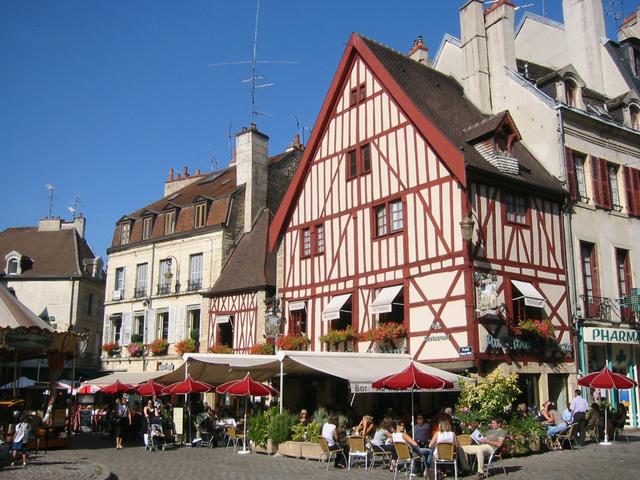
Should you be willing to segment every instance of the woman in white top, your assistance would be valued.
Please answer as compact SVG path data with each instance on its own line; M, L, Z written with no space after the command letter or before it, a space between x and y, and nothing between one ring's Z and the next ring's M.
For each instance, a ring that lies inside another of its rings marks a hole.
M391 440L392 436L392 426L390 422L384 421L375 432L371 443L374 449L388 451L389 453L392 449L391 444L387 444L387 440Z
M426 472L430 464L431 454L431 450L426 448L421 448L415 440L411 436L406 433L404 422L400 421L396 424L396 430L392 435L393 443L406 443L413 452L421 457L423 464L423 470ZM392 449L392 455L393 461L397 460L397 455L395 449Z
M329 450L338 450L342 448L338 445L339 441L338 417L335 415L330 415L326 423L323 424L321 435L327 442ZM340 462L344 460L344 456L336 455L334 466L337 468L345 468L345 464Z
M457 449L457 439L455 433L452 431L451 424L447 419L441 419L439 423L439 430L432 438L429 444L429 448L433 451L433 455L437 457L437 450L436 445L440 443L452 443Z

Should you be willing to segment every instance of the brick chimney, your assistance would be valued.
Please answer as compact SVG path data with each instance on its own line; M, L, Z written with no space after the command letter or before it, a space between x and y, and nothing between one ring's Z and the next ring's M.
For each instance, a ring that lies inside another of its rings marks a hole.
M571 63L590 89L605 93L606 89L604 83L602 49L601 41L606 35L603 7L601 0L562 0L564 26Z
M487 41L487 46L492 112L496 113L507 109L511 106L507 103L506 93L509 89L509 81L505 74L505 66L516 71L515 38L515 6L510 0L499 0L485 11L485 25Z
M418 36L414 41L412 47L408 53L407 56L416 62L421 63L426 65L428 62L428 48L424 45L423 36Z
M188 171L188 166L184 166L182 175L179 173L176 174L173 168L170 168L168 178L165 182L164 189L164 198L192 183L200 179L202 175L198 169L195 175L190 175Z
M244 128L236 136L235 162L236 170L236 182L238 186L245 184L244 217L244 232L250 231L257 214L266 207L268 175L268 148L269 138L258 130L254 123L248 128Z
M629 38L640 38L640 24L639 19L640 9L640 5L639 3L637 11L633 12L627 16L624 20L622 24L618 29L617 33L618 37L618 41L621 42Z
M466 97L480 110L484 113L491 113L491 99L489 79L489 71L487 49L487 42L484 19L484 6L482 0L468 0L459 10L460 14L461 40L466 71L463 78L463 85Z

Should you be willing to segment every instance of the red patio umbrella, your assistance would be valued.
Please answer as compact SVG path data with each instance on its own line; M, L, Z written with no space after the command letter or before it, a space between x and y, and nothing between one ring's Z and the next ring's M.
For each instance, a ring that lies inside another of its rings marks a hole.
M245 377L241 380L230 381L220 385L216 388L216 392L220 394L227 394L235 396L245 396L244 426L243 449L237 453L241 454L251 453L246 448L247 424L247 412L248 396L273 396L278 395L277 390L265 384L260 383L253 380L248 372Z
M161 384L156 382L152 379L150 379L137 387L137 393L140 395L145 396L160 395L165 387L165 386Z
M97 393L100 389L100 387L94 385L88 384L84 384L75 390L76 395L77 394L90 394Z
M206 383L195 380L189 374L186 379L182 381L172 384L163 388L162 391L163 394L179 394L202 393L211 391L213 388L212 386Z
M136 387L132 385L120 382L117 378L114 383L101 388L98 392L108 394L113 394L128 393L136 389Z
M420 390L424 389L437 390L453 389L454 385L452 382L435 375L423 372L417 368L414 362L411 362L409 366L401 372L384 377L372 383L372 387L376 389L407 390L411 390L412 418L412 429L415 424L414 413L414 390Z
M601 371L588 374L578 379L578 384L584 387L604 389L631 389L638 385L635 381L623 375L615 373L606 366ZM599 443L602 445L612 445L608 440L607 428L607 410L605 407L605 419L604 421L605 429L604 441Z

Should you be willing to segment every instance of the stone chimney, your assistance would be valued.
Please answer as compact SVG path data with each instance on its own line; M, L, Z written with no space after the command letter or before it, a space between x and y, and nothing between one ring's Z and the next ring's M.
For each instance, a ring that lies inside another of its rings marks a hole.
M482 0L469 0L460 8L461 40L466 70L463 80L463 85L466 97L480 110L484 113L491 113L491 103L487 46L487 41L484 20L484 8Z
M236 182L238 186L245 184L244 217L244 231L249 232L258 213L266 207L268 175L268 146L269 138L258 130L254 123L248 128L244 128L236 136L235 162L236 172Z
M421 63L426 65L428 62L428 48L424 45L423 36L418 36L414 41L411 49L408 53L407 56L416 62Z
M196 170L196 175L190 175L188 171L188 166L183 167L183 176L179 172L176 176L174 169L170 167L168 179L165 181L164 190L164 198L192 183L200 179L202 176L199 170Z
M505 94L509 89L509 81L505 74L505 66L516 71L515 38L515 6L510 0L499 0L485 11L485 26L486 30L492 113L496 113L510 108Z
M590 89L605 93L604 78L602 68L602 48L601 41L606 35L603 7L601 0L562 0L563 16L569 56L572 64Z
M640 5L639 3L637 12L633 12L625 18L622 24L618 29L617 36L618 34L618 41L621 42L629 38L640 38L640 23L638 22L640 11Z
M70 221L65 221L61 218L47 218L39 220L38 231L42 232L49 231L55 231L75 229L80 237L84 239L85 231L85 219L81 214Z

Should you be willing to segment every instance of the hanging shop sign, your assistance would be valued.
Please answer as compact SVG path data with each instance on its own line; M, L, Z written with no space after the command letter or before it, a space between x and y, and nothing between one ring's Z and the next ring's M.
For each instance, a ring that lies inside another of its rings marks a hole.
M583 337L585 342L590 343L607 343L630 344L636 344L640 343L640 338L638 331L629 329L619 329L595 327L585 327L583 330Z

